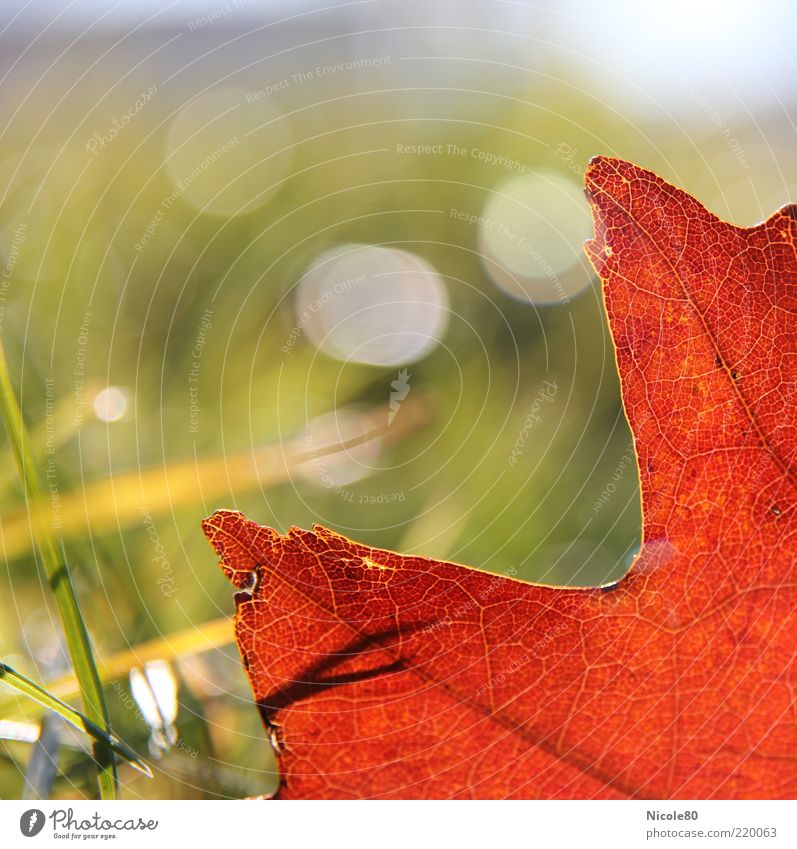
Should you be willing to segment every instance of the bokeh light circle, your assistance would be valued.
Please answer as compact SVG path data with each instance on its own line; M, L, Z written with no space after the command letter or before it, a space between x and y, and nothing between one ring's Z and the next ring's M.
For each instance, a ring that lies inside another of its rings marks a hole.
M431 265L408 251L371 245L350 244L334 248L321 255L306 272L299 285L296 300L297 327L323 352L335 358L380 366L393 366L409 363L427 354L443 335L448 319L448 297L444 282Z
M166 168L176 192L188 203L205 213L223 216L232 216L250 211L268 201L279 187L289 170L292 156L290 131L287 120L271 101L259 93L240 88L223 87L214 89L190 101L175 117L168 131L165 148Z
M98 392L93 401L93 409L95 414L99 420L107 422L114 422L123 418L127 410L128 404L127 392L122 388L115 386L110 386Z
M487 200L479 224L479 247L485 259L484 266L496 285L513 297L539 304L565 302L585 288L590 278L583 266L583 243L591 234L591 220L587 203L580 185L572 178L554 171L541 170L513 177L499 186ZM574 266L581 266L574 274Z
M367 477L373 472L381 452L381 440L377 438L364 438L367 431L367 420L355 410L344 408L318 417L310 422L302 440L311 458L297 466L297 473L309 482L323 489L332 489L359 481ZM350 443L349 447L338 450L330 450Z

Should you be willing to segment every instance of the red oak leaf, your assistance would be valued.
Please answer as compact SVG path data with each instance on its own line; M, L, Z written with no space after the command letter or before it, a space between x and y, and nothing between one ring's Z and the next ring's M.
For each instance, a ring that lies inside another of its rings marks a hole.
M759 226L744 230L722 222L691 197L633 164L599 157L591 163L586 180L597 231L587 250L601 278L621 378L624 406L635 438L643 500L644 543L627 576L612 586L584 590L539 586L449 563L372 549L320 527L279 534L231 512L218 512L203 524L237 593L236 636L257 702L277 750L281 769L280 797L772 798L797 795L797 539L795 467L797 437L797 207L786 207Z

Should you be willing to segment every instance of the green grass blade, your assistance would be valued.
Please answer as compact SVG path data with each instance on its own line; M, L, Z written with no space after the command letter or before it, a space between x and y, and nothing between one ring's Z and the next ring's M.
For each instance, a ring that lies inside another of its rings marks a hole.
M75 727L89 735L105 747L113 751L141 772L151 777L151 770L131 748L114 735L102 729L68 705L48 692L40 686L4 663L0 663L0 679L61 717Z
M88 718L96 727L108 729L108 715L87 631L64 559L59 554L48 528L39 527L36 533L36 543L51 586L53 590L63 627L68 649ZM42 489L41 482L31 454L20 407L10 379L3 345L0 339L0 409L23 483L27 501L36 503L41 499ZM116 769L112 748L96 740L93 749L98 768L98 779L100 794L103 799L116 799Z

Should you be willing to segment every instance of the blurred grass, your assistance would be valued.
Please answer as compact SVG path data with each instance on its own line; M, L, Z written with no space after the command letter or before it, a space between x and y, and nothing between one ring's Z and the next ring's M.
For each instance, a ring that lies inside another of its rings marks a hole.
M310 450L302 438L280 444L258 447L236 453L172 463L161 467L144 468L85 483L82 487L59 496L60 537L66 539L88 535L99 535L140 523L143 515L156 516L199 503L213 503L230 488L239 493L260 487L271 488L290 480L292 469L315 458L337 454L374 439L380 439L388 444L404 437L430 418L417 397L409 400L397 427L388 429L385 423L388 408L379 408L359 415L362 433L355 437ZM3 544L6 557L15 558L29 551L37 534L46 531L52 520L52 504L40 496L17 512L3 518Z
M111 751L128 762L145 775L151 778L151 771L135 752L111 733L99 727L39 685L4 664L0 664L0 680L12 687L36 703L42 708L52 712L91 737L104 748Z
M199 519L219 506L236 508L277 529L320 522L370 544L481 565L495 571L515 569L524 580L594 585L621 576L639 540L637 474L631 467L614 480L631 441L621 406L613 353L595 279L570 303L538 308L503 295L480 262L477 229L451 217L451 209L477 214L509 172L470 157L396 154L396 144L454 143L552 170L577 182L589 156L619 152L707 196L706 160L717 163L717 180L734 171L726 140L703 125L627 118L591 96L584 71L552 68L549 74L511 74L506 67L457 87L387 72L345 74L296 87L276 102L289 114L295 143L293 169L268 205L233 219L199 214L181 198L169 208L143 252L134 248L173 187L162 165L166 132L173 112L230 68L236 84L256 90L290 70L273 62L309 67L322 58L310 46L295 56L240 69L235 44L214 56L215 71L180 60L192 73L170 83L163 56L146 59L152 43L126 46L125 63L100 58L108 44L101 37L67 56L58 74L45 73L52 45L0 91L16 115L2 142L0 244L6 258L18 223L25 221L25 241L11 270L0 323L36 458L53 459L44 497L27 500L7 462L0 466L0 543L7 591L0 594L0 654L29 677L46 682L60 699L77 696L59 633L30 547L31 534L49 530L64 548L97 653L114 729L138 751L147 746L150 730L130 704L129 668L162 657L174 664L181 704L176 722L182 745L155 762L155 779L147 783L121 767L122 794L129 798L251 796L273 787L273 760L231 639L232 592L199 530ZM410 367L411 392L393 427L383 435L375 470L337 492L308 475L302 444L307 423L332 410L378 411L382 419L397 370L346 362L320 355L304 336L288 356L280 350L297 321L292 300L296 281L322 251L345 242L386 244L418 253L445 279L453 312L442 344ZM91 762L77 746L63 748L56 791L60 799L92 794ZM104 130L155 80L162 87L146 108L94 158L84 143L94 130ZM0 796L18 797L30 747L8 740L0 748ZM514 465L507 463L543 380L555 380L561 388ZM205 310L213 310L201 357L197 432L190 431L188 376ZM131 401L120 421L102 422L92 411L97 390L109 385L122 387ZM728 210L742 222L757 217L744 193L728 197ZM0 715L39 719L11 697L0 700ZM733 131L752 150L756 130L739 118ZM606 506L595 508L610 481L615 486ZM36 78L36 97L22 97Z
M230 618L225 616L211 622L198 624L175 634L171 634L138 644L134 648L121 651L103 660L103 665L99 672L101 681L106 684L115 680L125 678L133 666L142 666L149 661L161 659L172 661L188 658L232 643L234 638ZM66 675L48 684L48 691L53 697L63 700L74 699L79 693L79 684L73 675ZM36 710L25 704L21 705L17 699L8 698L0 702L0 720L22 715L29 720L39 716L42 705Z
M56 601L71 662L73 666L88 720L84 720L76 711L68 713L65 705L61 705L61 715L91 735L94 741L93 750L97 770L100 796L104 799L115 799L117 777L114 753L119 745L108 745L107 740L113 739L108 722L108 714L94 658L92 647L66 562L57 549L49 528L41 526L31 533ZM23 485L26 503L41 501L43 489L39 471L33 459L21 410L8 371L4 347L0 340L0 411ZM1 679L32 698L38 695L39 701L48 701L50 709L58 709L58 703L47 692L3 663Z

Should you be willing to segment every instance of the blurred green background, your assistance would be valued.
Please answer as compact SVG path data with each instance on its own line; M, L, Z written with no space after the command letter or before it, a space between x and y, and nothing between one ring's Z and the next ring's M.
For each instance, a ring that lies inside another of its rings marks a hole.
M14 3L0 13L0 188L0 331L48 490L44 504L26 504L6 442L0 476L0 534L5 566L0 604L0 650L5 661L70 700L76 699L51 594L31 547L31 529L50 527L65 552L96 648L115 732L154 760L154 781L121 767L122 794L131 798L243 797L268 792L275 784L273 759L231 638L232 592L198 526L217 507L234 507L278 529L318 522L372 545L455 560L545 583L591 585L621 577L640 541L640 513L635 466L599 289L580 247L592 229L580 185L588 158L601 152L634 160L689 189L716 213L748 226L797 195L794 111L795 13L786 4L680 3L653 12L635 4L358 3L318 8L306 3L178 2L164 8L150 2ZM42 733L58 750L58 773L30 767L42 715L4 688L0 696L0 795L92 796L97 790L84 742L51 719Z

